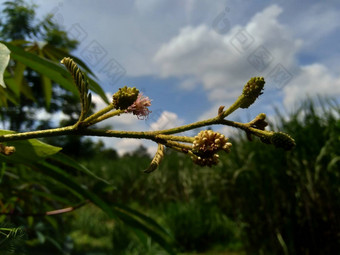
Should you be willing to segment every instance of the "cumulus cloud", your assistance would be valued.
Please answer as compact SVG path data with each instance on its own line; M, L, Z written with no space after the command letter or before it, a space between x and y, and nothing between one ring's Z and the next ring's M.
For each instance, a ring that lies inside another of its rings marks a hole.
M114 145L116 145L116 149L119 155L122 156L124 153L132 151L136 149L141 145L142 145L142 141L141 140L133 139L121 139Z
M259 73L248 61L248 57L257 46L263 46L268 49L275 60L287 66L292 66L295 60L294 55L300 46L300 42L294 39L287 28L280 24L276 19L283 10L279 7L274 5L267 8L260 13L256 14L244 27L238 26L234 27L225 35L218 34L213 28L203 24L197 27L186 27L182 29L179 34L161 47L156 54L154 58L155 62L159 64L161 69L161 73L163 77L175 76L190 77L195 77L202 82L205 88L212 91L217 88L223 88L227 91L228 89L238 87L244 83L245 78ZM238 53L238 46L233 43L241 28L251 35L253 42L250 48L246 52ZM216 93L223 97L227 96L224 94ZM264 70L261 74L268 72L268 70ZM215 99L216 94L212 99Z
M291 108L295 106L302 100L308 96L312 98L316 95L325 96L335 96L340 95L340 77L330 73L328 69L324 65L317 63L309 65L302 66L299 74L295 77L293 81L287 85L284 89L284 104L287 109Z
M298 54L303 44L302 40L297 38L290 28L280 23L278 19L283 9L276 5L271 5L253 16L245 26L238 26L232 27L227 34L219 34L213 28L203 24L195 27L189 26L182 28L179 34L163 45L155 55L154 60L160 67L162 77L183 77L182 85L186 89L194 88L193 84L201 83L209 96L209 100L214 103L214 109L222 104L231 103L239 94L247 79L253 76L259 76L270 77L272 71L279 65L283 67L290 76L289 82L283 90L285 106L289 106L297 102L307 94L311 96L318 94L340 94L339 87L339 77L332 75L326 67L317 63L305 66L298 66ZM274 89L281 89L281 86L274 86L274 82L267 79L267 88L273 88L272 93L275 93ZM244 40L248 40L249 44L243 47L241 40L242 35ZM264 54L268 57L263 62L257 57Z
M178 115L175 113L167 111L163 111L157 120L157 121L154 122L150 124L151 131L152 130L159 130L172 128L180 125L183 124L184 121L181 119L179 119Z

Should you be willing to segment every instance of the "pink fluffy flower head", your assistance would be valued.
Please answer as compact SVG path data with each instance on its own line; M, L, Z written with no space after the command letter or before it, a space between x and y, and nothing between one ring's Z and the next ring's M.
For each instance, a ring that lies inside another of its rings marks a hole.
M151 105L151 100L147 97L143 96L142 93L139 93L137 98L135 102L130 106L127 108L126 112L130 113L131 112L135 115L137 115L137 118L140 119L146 119L151 111L146 107L152 106Z

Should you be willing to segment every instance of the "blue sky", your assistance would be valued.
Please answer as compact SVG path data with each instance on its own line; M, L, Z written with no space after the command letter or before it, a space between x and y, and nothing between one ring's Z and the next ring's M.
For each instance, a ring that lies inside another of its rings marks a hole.
M147 123L132 116L123 116L106 121L116 129L143 130L165 128L215 116L219 105L229 105L237 98L248 79L253 76L264 76L267 82L264 94L248 111L240 109L231 115L231 119L249 120L262 111L272 118L274 105L291 112L307 96L313 97L318 95L340 97L340 72L339 68L340 50L340 1L292 1L244 1L168 0L91 1L87 0L57 1L51 0L47 1L35 0L38 5L37 13L40 18L48 13L54 13L54 20L77 39L81 41L79 48L74 54L83 59L97 75L100 83L110 96L121 86L136 86L152 99L152 112ZM108 146L113 146L121 153L130 150L143 142L139 140L111 140L104 140ZM228 136L231 129L215 127ZM145 143L151 153L155 148L153 144ZM93 97L99 108L102 104L98 97Z

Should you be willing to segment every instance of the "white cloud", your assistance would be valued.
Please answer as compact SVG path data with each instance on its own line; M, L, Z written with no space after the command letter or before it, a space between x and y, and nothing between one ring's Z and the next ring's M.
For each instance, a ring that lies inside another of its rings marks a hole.
M151 130L159 130L172 128L180 125L183 124L183 120L178 118L178 116L176 113L165 111L164 110L158 119L158 120L152 123L151 124L150 126Z
M154 60L161 68L161 76L166 77L182 77L184 89L192 88L194 83L202 83L209 96L209 100L214 103L213 109L206 112L204 116L216 111L219 105L224 105L235 100L240 93L245 82L252 76L268 76L271 70L279 63L283 66L292 74L292 79L284 89L284 100L285 106L289 106L297 102L307 95L312 96L317 94L330 95L340 95L339 77L332 75L326 66L317 63L304 66L298 66L298 54L302 48L303 41L296 38L292 30L278 21L278 17L283 12L282 8L276 5L271 5L253 16L245 26L234 26L227 34L221 35L205 24L195 27L189 26L182 29L179 34L163 45L155 55ZM249 59L251 54L259 47L268 51L271 59L263 71L256 70L260 67L255 65ZM241 28L249 34L248 40L253 42L248 49L243 49L235 38ZM266 86L274 88L273 84L269 81ZM323 23L330 21L322 15ZM334 12L331 12L333 18Z
M316 63L310 65L302 66L299 74L295 77L293 81L288 84L284 89L284 104L286 108L290 109L300 102L307 97L315 97L316 95L325 96L336 96L340 95L340 76L333 75L329 71L324 65Z
M340 14L339 10L328 4L325 2L321 1L308 7L304 10L303 15L294 15L291 20L292 24L291 28L297 36L304 38L304 50L306 50L306 46L310 51L316 44L320 44L320 39L326 37L340 27Z
M45 120L49 120L53 125L58 126L61 120L69 119L69 116L65 114L61 111L59 111L55 113L52 114L47 112L45 109L40 109L35 112L35 116L36 120L42 121Z
M278 22L277 18L282 11L280 7L274 5L267 8L260 13L256 14L244 27L237 26L233 28L226 35L221 35L211 28L204 24L197 27L186 27L181 30L179 34L161 47L156 54L154 58L155 62L160 66L162 76L166 77L173 76L182 76L185 80L188 76L189 81L182 83L186 86L193 80L201 81L209 94L210 100L214 101L219 100L225 100L234 96L234 89L238 89L242 87L249 77L256 75L263 75L268 73L268 69L275 64L280 63L289 68L295 67L295 54L300 46L301 42L293 38L288 28L282 25ZM247 58L257 47L262 45L269 51L272 56L272 62L270 66L262 72L257 71L248 61ZM254 40L250 48L245 52L240 54L235 49L235 43L232 43L236 35L241 28L249 33Z
M127 152L128 152L132 151L136 149L141 145L142 145L142 141L141 140L133 139L127 139L123 138L125 139L121 139L115 144L115 148L120 156Z

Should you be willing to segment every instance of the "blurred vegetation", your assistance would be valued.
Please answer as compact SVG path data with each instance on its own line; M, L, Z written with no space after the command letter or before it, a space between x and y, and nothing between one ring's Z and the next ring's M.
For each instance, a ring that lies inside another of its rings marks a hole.
M288 115L277 112L276 125L271 127L291 134L298 144L293 151L288 152L268 146L256 140L250 143L242 133L232 138L233 147L230 154L221 156L221 164L212 168L202 168L194 165L189 157L169 151L157 172L148 175L141 172L148 166L150 159L144 147L137 148L135 152L119 157L116 151L104 147L103 143L77 137L45 140L49 143L63 147L63 152L43 159L20 162L7 161L0 156L0 254L158 254L167 254L164 250L167 244L158 222L172 238L179 254L304 254L339 254L340 241L340 193L339 187L340 152L340 106L334 101L325 99L317 101L307 100L299 109ZM70 116L62 125L72 122L77 118L77 101L64 78L64 87L57 85L49 71L39 73L34 63L23 68L21 61L11 60L5 79L8 89L0 88L1 118L11 129L20 130L36 127L47 128L54 124L47 122L36 122L36 109L43 109L51 113L61 111ZM67 54L78 45L69 39L64 31L51 22L50 16L40 22L35 19L34 6L25 4L24 0L6 1L1 10L0 39L13 45L12 52L24 60L32 58L42 61L58 61L61 52ZM71 212L47 216L46 212L71 206ZM20 71L23 78L18 89L9 82ZM41 49L36 45L35 40L45 40L48 46ZM92 83L92 89L100 93L100 89ZM51 84L43 77L45 73L51 79ZM81 64L82 68L91 74L86 65Z
M147 166L149 158L132 155L112 160L104 156L98 155L90 160L83 160L82 163L102 177L112 182L113 187L109 195L113 201L130 205L158 220L173 235L180 252L200 252L205 253L212 249L216 252L225 251L252 254L338 254L340 223L338 218L340 206L339 181L340 157L340 107L333 100L320 100L316 102L307 101L295 112L289 115L289 119L278 111L275 128L294 134L297 144L295 150L288 152L265 145L258 141L249 142L243 134L233 137L233 148L230 154L221 156L222 163L215 168L200 168L193 165L190 159L173 152L168 152L158 171L150 175L142 174L143 166ZM136 246L136 239L125 240L126 235L115 235L115 227L111 235L122 236L123 240L115 239L120 245L126 243L126 247ZM126 250L124 254L135 254Z

